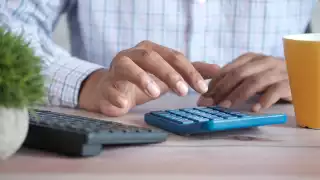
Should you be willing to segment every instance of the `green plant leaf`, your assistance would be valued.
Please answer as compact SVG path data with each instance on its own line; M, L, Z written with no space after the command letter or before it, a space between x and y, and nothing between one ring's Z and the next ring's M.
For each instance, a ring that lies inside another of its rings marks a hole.
M44 78L41 74L42 67L41 64L41 59L35 55L33 50L29 47L29 43L24 41L22 37L0 28L0 106L11 108L26 108L38 103L41 103L45 94L44 83Z

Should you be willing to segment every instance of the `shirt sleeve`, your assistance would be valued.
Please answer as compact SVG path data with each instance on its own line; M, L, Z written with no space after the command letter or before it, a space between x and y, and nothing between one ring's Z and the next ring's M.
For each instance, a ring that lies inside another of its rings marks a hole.
M0 0L0 26L6 30L22 36L26 41L30 43L30 47L34 50L35 54L41 58L43 67L42 73L46 78L47 99L47 104L70 107L76 107L78 104L79 91L83 80L84 80L93 72L104 67L71 56L68 52L54 43L51 37L54 25L59 18L61 14L71 1L51 0L14 0L10 1L6 0Z

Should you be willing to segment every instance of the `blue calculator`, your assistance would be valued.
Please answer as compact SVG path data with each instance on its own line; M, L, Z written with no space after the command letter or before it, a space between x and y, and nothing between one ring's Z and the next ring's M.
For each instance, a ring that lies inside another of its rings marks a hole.
M284 114L259 114L244 112L237 111L216 106L211 107L202 107L188 108L168 110L158 111L153 111L145 114L145 122L150 125L154 126L167 131L173 133L181 135L189 135L202 133L206 133L218 131L223 131L235 129L241 129L262 126L266 125L281 124L286 123L288 117Z

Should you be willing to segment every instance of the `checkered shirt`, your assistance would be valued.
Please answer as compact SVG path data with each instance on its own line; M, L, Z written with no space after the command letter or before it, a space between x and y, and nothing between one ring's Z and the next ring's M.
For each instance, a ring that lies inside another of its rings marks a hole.
M202 61L224 65L245 52L256 52L283 57L282 37L287 34L302 33L310 21L313 7L315 7L316 0L0 0L0 25L8 30L24 36L38 56L42 58L44 75L49 78L46 84L47 90L48 104L72 107L77 107L80 86L83 80L91 73L100 68L108 68L113 58L117 52L131 47L144 40L148 40L180 51L185 54L190 61ZM67 14L71 40L71 53L67 52L52 40L52 34L59 19L62 14Z

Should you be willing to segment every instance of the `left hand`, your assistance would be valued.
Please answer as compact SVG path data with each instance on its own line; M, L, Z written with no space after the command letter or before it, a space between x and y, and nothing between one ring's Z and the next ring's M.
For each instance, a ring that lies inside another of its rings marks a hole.
M256 112L262 109L268 108L281 99L292 101L285 60L279 58L252 53L247 53L235 59L236 60L222 68L218 75L210 81L208 92L201 96L198 102L198 105L205 106L217 105L228 108L237 103L242 102L257 94L261 94L259 101L251 109Z

